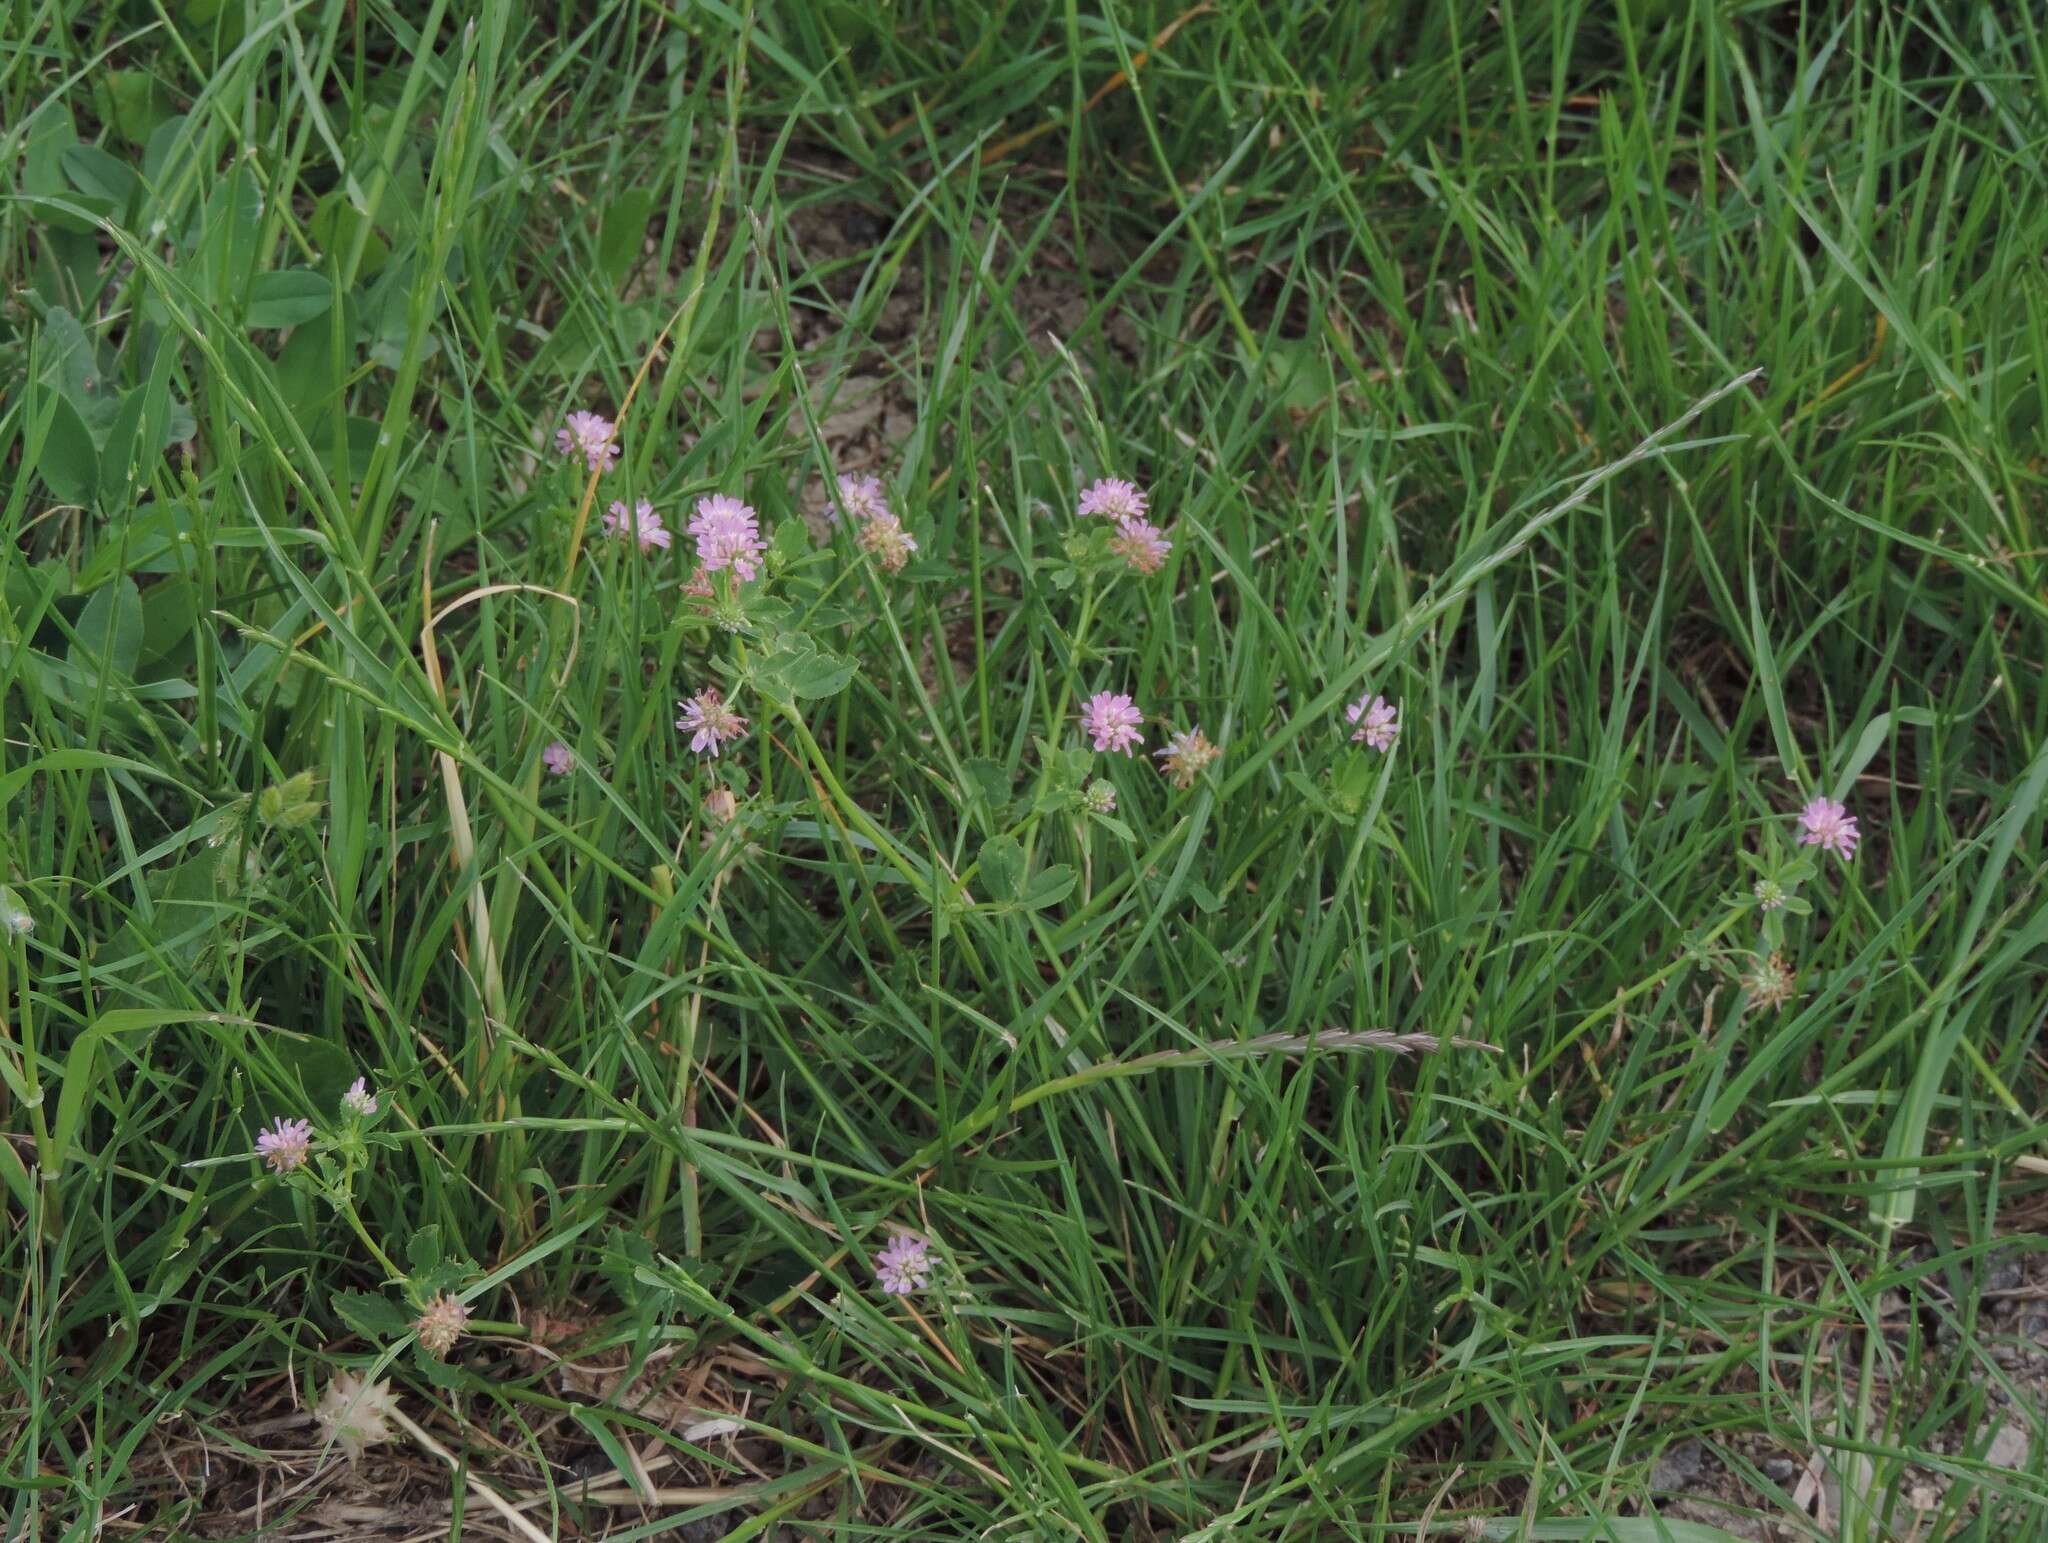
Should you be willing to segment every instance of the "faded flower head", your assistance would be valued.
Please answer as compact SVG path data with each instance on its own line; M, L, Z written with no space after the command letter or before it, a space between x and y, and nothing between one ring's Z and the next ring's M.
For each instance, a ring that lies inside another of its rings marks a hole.
M352 1462L359 1458L364 1448L393 1440L390 1417L397 1412L397 1401L386 1381L367 1382L349 1371L337 1372L312 1412L326 1439L340 1446Z
M1220 747L1209 741L1198 725L1194 729L1172 733L1164 748L1153 753L1162 763L1161 770L1176 787L1187 788L1192 786L1197 776L1221 755Z
M608 471L622 452L616 440L616 427L612 422L596 414L579 411L568 414L563 428L557 431L556 442L558 452L568 458L583 457L589 470Z
M857 538L859 545L874 555L882 568L889 573L899 572L905 565L910 555L918 550L917 542L894 515L885 512L864 522Z
M1352 742L1363 742L1376 751L1383 753L1390 751L1398 735L1397 707L1374 694L1368 693L1346 708L1346 718L1356 726L1351 736Z
M1845 861L1853 858L1860 839L1857 821L1839 801L1818 795L1809 801L1799 813L1800 844L1816 846L1835 853Z
M718 757L722 743L745 736L748 728L747 720L726 704L717 688L706 687L690 699L678 702L684 713L676 722L676 728L692 735L690 747L693 751Z
M928 1240L900 1231L875 1258L875 1271L882 1291L886 1294L905 1296L928 1285L932 1268Z
M1131 482L1118 478L1103 478L1096 481L1081 493L1078 504L1078 513L1083 517L1099 515L1117 519L1142 519L1148 508L1147 493Z
M1753 886L1753 893L1760 909L1767 912L1783 908L1786 900L1786 892L1782 884L1775 879L1765 877L1757 880Z
M575 756L563 740L555 740L545 747L541 754L542 765L551 776L565 776L575 768Z
M1113 814L1116 809L1116 794L1113 785L1102 779L1097 779L1088 786L1082 797L1083 807L1090 813L1101 815Z
M365 1079L358 1076L344 1094L341 1101L343 1109L348 1112L366 1118L376 1115L378 1107L377 1098L369 1089Z
M623 501L612 501L601 521L605 532L616 539L636 538L643 552L670 547L673 539L651 502L638 499L630 512Z
M283 1174L303 1166L308 1160L313 1130L309 1121L287 1119L281 1116L276 1119L274 1128L259 1131L256 1144L258 1153L275 1173Z
M1161 530L1142 518L1126 516L1118 520L1118 534L1110 540L1110 548L1138 573L1148 575L1158 572L1163 566L1171 546Z
M737 797L731 789L722 786L712 788L703 798L703 808L707 819L712 825L721 826L729 824L737 817L739 806Z
M1791 1000L1796 994L1796 974L1781 953L1773 952L1767 957L1761 957L1756 960L1750 974L1744 978L1743 985L1751 1000L1761 1009L1774 1009Z
M445 1359L463 1332L470 1316L467 1307L450 1293L442 1292L429 1300L413 1325L422 1348L437 1359Z
M687 528L696 541L696 551L707 573L729 568L740 582L750 581L757 575L757 560L766 545L761 541L757 513L748 505L728 495L716 494L699 499Z
M1128 755L1143 742L1140 730L1142 716L1129 695L1098 692L1083 707L1080 715L1083 732L1091 737L1095 751L1119 752Z
M865 521L893 517L882 482L873 475L840 474L837 478L838 500L828 501L827 518L836 523L842 505L856 521Z

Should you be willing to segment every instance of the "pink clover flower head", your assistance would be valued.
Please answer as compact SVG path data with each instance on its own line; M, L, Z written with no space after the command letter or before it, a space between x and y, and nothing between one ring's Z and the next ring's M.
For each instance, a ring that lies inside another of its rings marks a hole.
M840 474L837 478L838 500L828 504L827 518L836 523L841 505L859 522L894 517L881 481L873 475Z
M1129 695L1098 692L1087 701L1080 714L1083 731L1093 739L1093 749L1099 752L1119 752L1128 756L1143 743L1141 729L1142 715Z
M1105 780L1097 779L1088 786L1083 795L1083 805L1088 812L1100 815L1110 815L1116 811L1116 793L1112 784Z
M590 471L610 471L622 451L616 439L616 425L596 413L577 411L567 415L564 427L557 431L556 442L558 452L568 458L583 457Z
M679 702L684 714L676 722L677 729L692 735L690 747L693 751L718 757L722 743L743 737L748 731L747 720L725 703L718 689L707 687L689 699Z
M565 776L573 770L576 764L574 754L563 740L554 740L542 750L541 759L544 767L551 776Z
M637 538L642 552L671 547L673 537L651 503L645 500L638 500L630 512L623 501L612 501L602 519L606 534L617 539Z
M928 1285L932 1268L928 1240L900 1231L875 1258L875 1270L881 1289L885 1294L905 1296Z
M1083 517L1099 515L1118 520L1141 520L1148 510L1147 494L1134 483L1118 478L1101 478L1082 491L1078 503L1078 513Z
M731 568L739 582L749 581L757 575L757 558L766 548L761 540L756 512L742 501L721 493L699 499L687 528L696 541L696 550L706 573Z
M303 1166L309 1157L313 1129L308 1121L287 1119L281 1116L276 1119L274 1127L259 1132L256 1143L257 1152L274 1172L283 1174Z
M467 1307L451 1294L443 1292L429 1300L413 1325L422 1348L437 1359L444 1359L462 1334L470 1316Z
M343 1110L364 1118L374 1116L378 1108L378 1100L368 1087L366 1079L358 1076L341 1098Z
M1353 742L1362 742L1381 754L1390 751L1399 733L1398 712L1397 706L1372 693L1368 693L1346 708L1346 718L1356 727L1350 737Z
M1130 568L1141 574L1148 575L1158 572L1163 566L1171 546L1161 530L1142 518L1125 515L1118 520L1119 533L1109 541L1111 550L1123 558Z
M1175 786L1184 789L1192 786L1197 776L1221 755L1221 748L1209 741L1198 725L1191 730L1178 731L1171 735L1165 747L1152 753L1162 762L1161 770Z
M1816 796L1803 807L1799 814L1800 844L1814 846L1833 852L1846 861L1853 858L1861 837L1856 818L1850 815L1842 803L1824 796Z
M885 512L865 521L857 538L860 546L875 556L880 567L888 573L900 572L910 556L919 549L914 537L904 529L894 514Z

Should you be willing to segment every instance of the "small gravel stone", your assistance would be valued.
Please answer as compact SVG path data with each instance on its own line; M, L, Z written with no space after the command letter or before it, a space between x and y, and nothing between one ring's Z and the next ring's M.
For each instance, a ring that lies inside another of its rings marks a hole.
M2023 1424L2018 1421L2011 1421L2001 1426L1991 1440L1983 1459L1990 1465L2009 1470L2019 1470L2027 1467L2031 1453L2031 1440Z
M1705 1452L1701 1443L1694 1439L1673 1444L1665 1449L1653 1466L1649 1481L1652 1489L1668 1492L1682 1492L1700 1475L1705 1465Z

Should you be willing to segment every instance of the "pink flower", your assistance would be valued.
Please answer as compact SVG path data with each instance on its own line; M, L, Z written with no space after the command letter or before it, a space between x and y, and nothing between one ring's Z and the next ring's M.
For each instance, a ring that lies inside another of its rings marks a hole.
M256 1143L258 1152L275 1173L282 1174L303 1166L309 1157L312 1132L310 1122L277 1117L274 1128L260 1131Z
M1116 478L1104 478L1096 481L1081 493L1078 504L1078 513L1082 516L1101 515L1117 519L1141 519L1147 511L1148 501L1146 493L1131 482Z
M1171 545L1160 530L1144 519L1125 515L1118 520L1119 533L1109 542L1111 550L1121 556L1134 571L1147 575L1158 572L1163 565Z
M698 500L687 530L696 540L696 551L707 573L730 567L740 582L751 581L757 574L756 558L766 549L761 539L756 513L750 506L728 495L714 494Z
M1797 817L1801 831L1800 844L1815 846L1834 852L1845 861L1853 857L1860 839L1857 821L1839 801L1818 795L1807 803Z
M567 415L566 426L557 431L556 443L559 453L571 459L580 454L592 471L609 471L621 453L621 448L616 442L616 427L612 422L596 414L578 411Z
M1161 771L1177 786L1184 789L1192 786L1197 776L1221 755L1220 747L1209 741L1198 725L1191 730L1174 732L1164 748L1152 754L1162 761Z
M603 517L603 528L608 535L618 539L636 536L643 553L656 548L668 549L672 542L672 536L651 503L645 500L638 500L630 513L623 501L612 501Z
M860 546L875 555L879 566L887 572L896 573L904 567L910 555L918 550L918 543L901 525L896 516L885 512L866 521L862 526L857 539Z
M842 474L837 477L838 498L836 502L828 502L827 518L837 523L839 507L843 505L855 520L864 521L893 517L882 483L876 476Z
M541 754L542 763L549 774L557 777L566 775L575 768L575 755L563 741L557 739L544 748Z
M690 747L693 751L718 757L721 744L745 736L748 728L747 721L724 702L718 689L707 687L691 698L679 703L684 715L676 721L676 728L692 735Z
M374 1116L378 1108L378 1100L369 1089L365 1078L357 1077L340 1100L344 1110L364 1118Z
M875 1271L882 1291L886 1294L905 1296L928 1285L932 1268L928 1240L906 1233L898 1233L875 1258Z
M470 1316L466 1305L444 1291L428 1301L413 1325L421 1347L437 1359L444 1359L464 1330Z
M1134 748L1142 744L1142 716L1129 695L1098 692L1087 701L1080 714L1083 732L1092 737L1094 750L1131 754Z
M1382 753L1390 751L1399 733L1396 706L1373 694L1368 693L1346 708L1346 719L1357 726L1351 736L1352 742L1364 742L1371 748Z

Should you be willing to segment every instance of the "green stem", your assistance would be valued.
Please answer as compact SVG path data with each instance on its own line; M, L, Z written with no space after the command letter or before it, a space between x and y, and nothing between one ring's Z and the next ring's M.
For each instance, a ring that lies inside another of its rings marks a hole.
M782 714L793 727L817 775L844 816L869 839L876 849L920 894L930 893L930 876L921 873L901 854L893 840L849 795L837 777L802 717L793 704L776 704Z
M394 1282L405 1282L408 1278L407 1273L399 1268L368 1232L350 1198L344 1195L339 1198L338 1207L361 1242L386 1271L389 1279Z

